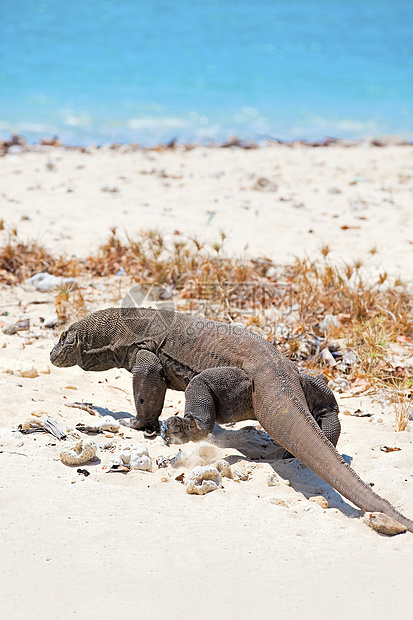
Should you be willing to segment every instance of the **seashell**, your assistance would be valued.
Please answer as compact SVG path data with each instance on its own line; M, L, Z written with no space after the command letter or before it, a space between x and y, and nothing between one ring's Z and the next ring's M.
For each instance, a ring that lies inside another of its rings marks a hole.
M197 494L202 495L217 489L221 486L221 482L222 480L221 475L215 467L211 466L197 466L190 472L184 476L184 483L186 487L186 492L190 494Z
M96 456L97 450L97 446L95 442L90 440L86 441L82 439L63 449L60 454L60 458L63 463L69 465L80 465L88 462Z

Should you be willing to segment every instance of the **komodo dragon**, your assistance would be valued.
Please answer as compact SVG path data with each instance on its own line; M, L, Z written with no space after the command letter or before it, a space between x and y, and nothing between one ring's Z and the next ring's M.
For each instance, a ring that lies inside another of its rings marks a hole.
M171 417L161 424L161 434L166 442L181 443L206 437L213 429L215 422L226 423L255 418L277 443L300 460L345 497L364 511L381 512L395 519L413 533L413 522L399 513L390 503L372 491L343 459L335 448L340 432L337 404L333 394L323 381L303 374L271 344L258 335L238 326L213 321L178 312L140 308L107 308L93 313L73 324L61 336L49 355L53 364L60 367L79 365L83 370L102 371L116 367L124 368L132 373L136 415L131 425L135 429L159 432L159 417L162 411L166 389L185 391L186 404L184 417Z

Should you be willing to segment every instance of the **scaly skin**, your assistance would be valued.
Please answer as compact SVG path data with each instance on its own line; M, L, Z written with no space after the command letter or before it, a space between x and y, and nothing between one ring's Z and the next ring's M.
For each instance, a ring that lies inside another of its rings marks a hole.
M206 437L213 429L215 422L226 423L256 418L275 441L300 460L344 496L364 511L381 512L395 519L413 533L413 522L402 515L386 500L374 493L344 461L335 448L340 432L337 403L331 391L321 380L303 374L272 345L259 336L239 327L207 320L181 313L140 308L109 308L93 313L70 326L50 353L52 364L63 367L78 365L85 370L101 371L116 367L125 368L132 373L136 413L132 428L153 432L158 430L166 389L185 390L186 403L184 418L172 417L162 423L161 434L166 442L181 443Z

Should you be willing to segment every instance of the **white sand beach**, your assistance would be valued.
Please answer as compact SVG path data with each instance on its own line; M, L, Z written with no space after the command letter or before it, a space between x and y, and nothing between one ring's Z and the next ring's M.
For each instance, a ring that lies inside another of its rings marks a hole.
M384 537L363 524L359 511L297 460L280 461L280 450L271 446L254 421L216 429L209 442L181 446L191 465L227 458L235 479L223 478L223 487L203 496L190 495L176 478L190 466L157 468L156 458L177 455L177 446L166 447L160 438L146 439L142 433L122 427L118 433L93 437L100 446L111 441L117 450L145 443L153 460L153 472L106 473L112 449L99 447L97 461L80 467L89 471L88 477L60 461L61 442L45 433L23 435L16 430L35 411L67 428L96 420L85 411L64 405L81 400L117 418L134 416L131 376L123 369L89 374L78 368L55 368L48 357L61 329L46 329L40 320L54 313L54 291L42 293L24 285L0 286L1 327L29 317L31 330L8 336L0 331L0 460L0 513L1 533L0 606L2 617L14 620L124 617L179 620L197 619L304 618L408 619L412 609L413 534ZM265 256L280 264L298 256L318 256L323 243L331 245L331 260L341 263L360 259L369 273L386 273L412 283L413 245L413 146L392 144L380 148L367 142L352 146L340 144L317 148L301 145L273 145L257 149L180 147L173 150L73 149L39 147L37 151L9 153L0 159L1 245L15 226L22 240L37 240L52 253L87 257L105 241L112 227L132 237L141 229L157 228L168 238L176 230L213 242L226 232L226 253ZM395 432L393 407L352 391L336 395L340 405L342 432L337 449L365 481L409 518L413 518L413 421L404 432ZM93 308L115 305L128 291L130 279L81 277L79 285ZM163 417L183 411L184 393L168 392ZM322 494L329 504L327 509L308 499ZM19 376L18 369L36 368L34 377ZM365 418L343 414L358 409L373 415ZM269 487L268 479L276 472L279 483ZM398 451L384 453L382 446L398 447Z

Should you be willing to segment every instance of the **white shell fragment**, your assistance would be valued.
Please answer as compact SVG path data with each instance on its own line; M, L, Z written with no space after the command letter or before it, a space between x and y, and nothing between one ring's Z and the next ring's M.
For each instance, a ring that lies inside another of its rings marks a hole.
M186 487L186 492L190 494L197 494L202 495L217 489L221 486L221 482L222 480L221 475L215 467L209 465L207 466L197 466L190 472L184 476L184 483Z
M60 458L63 463L69 465L79 465L84 464L92 460L96 456L97 450L97 446L95 442L91 440L86 440L80 439L71 445L63 449L60 454Z
M187 456L179 449L177 454L173 457L170 460L170 464L173 468L184 467L187 465L187 460L188 462Z
M41 292L45 292L56 289L65 285L69 284L75 287L76 283L75 278L69 278L59 277L49 274L45 272L41 272L34 275L26 280L26 284L32 285L34 289Z
M363 520L369 527L382 534L386 535L391 536L406 532L406 527L401 524L392 518L382 513L378 512L366 512L364 515Z
M146 471L152 471L152 459L146 451L146 454L138 450L133 450L131 454L129 464L131 469Z
M116 432L119 430L120 426L120 422L111 416L109 415L105 415L107 416L104 416L97 422L96 427L102 431L105 431Z
M130 467L131 470L152 471L153 464L147 448L144 444L139 444L136 448L126 449L114 455L110 463L109 467L126 465Z

